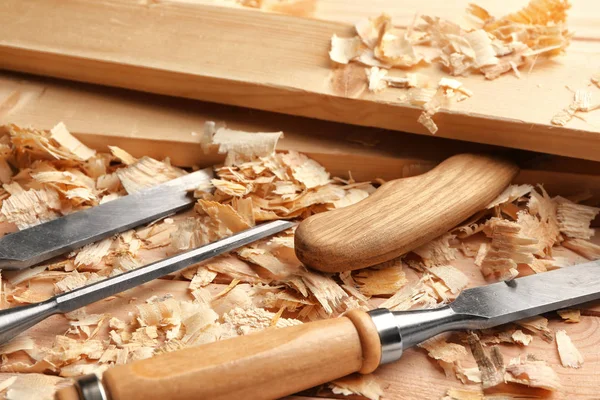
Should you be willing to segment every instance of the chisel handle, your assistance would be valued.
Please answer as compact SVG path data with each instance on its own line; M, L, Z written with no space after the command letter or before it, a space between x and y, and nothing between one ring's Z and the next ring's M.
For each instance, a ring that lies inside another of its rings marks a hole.
M236 399L254 400L279 398L356 372L369 373L375 370L381 361L381 347L379 334L372 317L363 311L353 310L342 317L284 328L271 328L261 332L161 355L153 358L111 368L103 374L102 384L109 400L153 400L163 399L178 400L209 399L213 400ZM79 394L84 387L80 386L80 392L72 386L57 392L56 400L74 400L85 398Z
M352 206L312 216L300 223L295 234L295 247L298 258L305 264L315 269L328 272L337 272L368 267L400 256L445 233L488 204L507 187L518 172L516 165L505 160L488 156L471 154L461 154L449 158L427 173L418 176L390 181L381 186L374 194Z

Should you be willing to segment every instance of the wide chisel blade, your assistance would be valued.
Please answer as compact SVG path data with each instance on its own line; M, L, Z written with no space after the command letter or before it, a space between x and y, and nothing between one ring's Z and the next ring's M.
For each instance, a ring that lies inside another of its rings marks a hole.
M12 270L25 268L99 240L179 211L193 204L194 198L189 192L212 178L212 170L207 168L140 191L100 205L7 235L0 240L0 268Z
M450 306L455 313L474 317L478 320L478 327L490 327L583 303L594 300L600 299L600 261L591 262L512 280L469 289L462 292Z

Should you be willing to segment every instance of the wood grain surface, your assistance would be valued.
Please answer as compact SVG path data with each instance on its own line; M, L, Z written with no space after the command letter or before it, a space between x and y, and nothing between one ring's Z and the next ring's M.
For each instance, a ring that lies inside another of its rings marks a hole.
M517 166L505 160L472 154L461 154L449 158L425 174L408 178L390 181L381 186L373 195L351 206L312 216L300 223L295 233L295 247L297 256L304 264L316 269L328 272L337 272L368 267L396 258L442 235L486 206L508 186L518 172Z
M94 2L79 0L58 1L42 0L27 1L5 0L0 6L0 67L146 91L193 98L342 122L420 133L427 133L417 120L420 111L401 102L398 91L390 90L376 94L363 92L355 96L337 91L331 86L332 70L327 54L331 34L346 35L352 33L348 23L303 19L290 16L261 13L253 10L167 2L140 3L120 0ZM599 160L598 113L589 113L584 120L573 120L565 127L550 126L552 116L571 102L572 94L564 85L574 88L587 87L600 59L594 28L589 28L581 38L575 38L566 56L537 64L533 71L521 79L508 75L490 83L480 76L467 77L462 81L475 94L474 98L454 105L437 116L440 136ZM420 70L434 79L444 75L436 66ZM598 5L592 4L587 11L587 16L598 15ZM364 74L362 67L355 73Z

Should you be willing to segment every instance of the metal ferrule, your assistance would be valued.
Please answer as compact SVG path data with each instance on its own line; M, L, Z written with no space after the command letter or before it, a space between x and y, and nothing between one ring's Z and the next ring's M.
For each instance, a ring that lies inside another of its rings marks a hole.
M84 400L109 400L109 399L101 381L95 374L89 374L76 379L76 385L80 398Z
M409 348L430 338L442 332L465 326L465 316L456 313L448 306L435 309L394 312L384 308L376 309L369 312L379 334L382 350L380 365L392 362L400 359L404 349Z

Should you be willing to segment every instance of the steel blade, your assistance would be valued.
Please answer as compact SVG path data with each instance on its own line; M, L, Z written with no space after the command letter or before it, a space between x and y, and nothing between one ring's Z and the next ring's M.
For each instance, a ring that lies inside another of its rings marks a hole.
M465 290L458 297L449 307L456 313L476 319L479 327L490 327L522 319L563 308L571 307L578 304L600 299L600 260L520 278L510 281L497 283Z
M118 233L179 211L193 204L194 198L187 192L212 179L212 170L208 168L169 181L97 206L81 211L17 232L9 234L0 239L0 269L22 269Z

